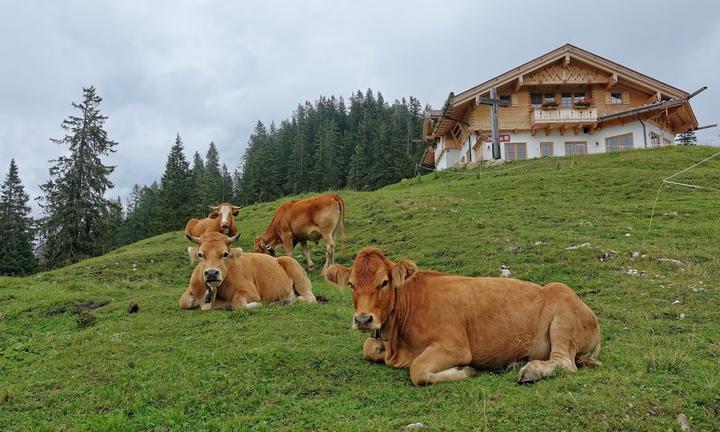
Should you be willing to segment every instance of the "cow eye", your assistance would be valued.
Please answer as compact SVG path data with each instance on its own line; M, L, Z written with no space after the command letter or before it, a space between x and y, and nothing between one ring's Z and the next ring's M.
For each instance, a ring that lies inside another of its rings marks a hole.
M354 287L352 283L353 282L348 281L348 286L352 289L354 289Z
M229 256L229 252L228 251L224 251L223 256L223 258L227 258Z
M197 257L202 258L203 256L202 252L198 251L197 253Z
M384 280L381 285L380 288L380 289L384 288L388 285L389 281L388 280Z

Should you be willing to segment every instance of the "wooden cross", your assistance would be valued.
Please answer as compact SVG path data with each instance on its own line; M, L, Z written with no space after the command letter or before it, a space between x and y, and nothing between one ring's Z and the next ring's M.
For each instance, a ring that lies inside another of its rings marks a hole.
M498 99L497 94L497 89L494 87L490 89L490 98L480 97L477 98L477 103L480 104L491 105L492 137L492 149L493 159L497 160L502 158L501 157L498 124L497 106L506 107L510 105L508 101Z

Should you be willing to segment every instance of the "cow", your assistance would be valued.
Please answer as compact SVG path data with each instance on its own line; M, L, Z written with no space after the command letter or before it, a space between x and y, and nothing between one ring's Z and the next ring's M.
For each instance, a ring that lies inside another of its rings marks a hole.
M213 231L223 233L228 236L233 236L239 233L234 218L239 212L240 208L228 203L223 203L216 206L209 206L211 211L207 217L203 219L190 219L187 223L185 229L185 234L198 237L206 232Z
M307 241L313 241L317 242L322 238L325 243L326 256L323 273L334 261L335 242L334 238L337 233L341 234L343 243L345 234L345 204L343 198L336 194L324 194L301 200L292 200L281 205L276 211L265 233L255 238L255 249L257 253L267 253L274 256L277 248L282 247L286 256L291 256L295 245L300 242L306 261L308 271L313 271L314 265L311 259Z
M179 300L179 306L183 309L190 309L199 307L203 310L230 308L234 310L257 307L264 303L299 300L315 304L316 299L312 292L310 281L302 267L296 260L290 257L275 258L265 254L245 253L239 248L230 248L231 243L238 238L239 234L230 237L210 230L199 237L187 235L188 239L198 244L198 247L188 247L188 253L193 260L198 262L191 276L189 286Z
M475 375L479 369L496 370L525 361L530 361L519 370L518 383L531 383L551 375L557 367L572 371L601 364L596 360L600 350L600 326L592 310L565 284L551 283L542 287L533 283L514 279L486 277L474 278L421 270L410 260L390 261L379 248L366 247L359 252L351 268L337 264L328 268L324 275L327 281L338 286L351 286L355 309L352 324L353 329L374 332L364 343L363 356L368 360L399 368L410 368L410 378L415 385L427 385L447 381L458 381Z

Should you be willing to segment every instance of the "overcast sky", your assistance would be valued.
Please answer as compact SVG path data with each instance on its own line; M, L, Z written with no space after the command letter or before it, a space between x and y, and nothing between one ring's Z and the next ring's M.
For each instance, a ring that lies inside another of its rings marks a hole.
M48 175L48 160L57 157L62 150L48 139L62 137L60 122L72 113L71 102L80 100L83 86L95 85L103 100L101 111L109 117L106 130L120 145L108 162L118 166L112 177L117 186L111 195L125 198L134 183L148 184L161 176L166 156L177 132L182 135L189 160L196 149L204 154L210 140L216 142L223 160L232 171L239 161L256 120L278 123L289 116L299 102L331 94L347 96L356 89L381 90L386 100L412 95L439 109L450 91L459 92L569 42L689 92L707 84L710 88L691 102L701 125L720 121L720 9L720 2L605 1L587 9L577 2L391 1L183 1L0 1L0 175L4 178L11 157L18 162L23 183L34 198ZM702 138L720 141L718 128L697 134Z

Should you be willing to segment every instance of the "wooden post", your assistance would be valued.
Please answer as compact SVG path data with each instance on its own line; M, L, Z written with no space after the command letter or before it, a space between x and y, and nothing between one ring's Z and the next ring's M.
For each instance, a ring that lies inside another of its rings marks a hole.
M492 149L493 159L497 160L501 159L501 155L499 139L498 120L497 103L492 103L491 106L492 133ZM497 99L497 90L494 86L490 90L490 98L496 101Z

